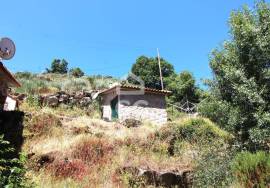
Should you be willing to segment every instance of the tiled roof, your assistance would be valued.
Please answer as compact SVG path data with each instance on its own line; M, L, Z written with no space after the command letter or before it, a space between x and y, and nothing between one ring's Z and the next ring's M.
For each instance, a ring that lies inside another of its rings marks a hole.
M22 86L21 85L14 77L0 61L0 79L2 79L7 82L9 86L18 87Z
M123 84L125 85L117 85L108 89L101 91L100 94L104 94L119 87L120 87L121 90L138 90L143 89L146 93L150 93L159 94L168 95L172 93L171 91L165 90L160 90L151 88L143 87L133 85L129 85Z

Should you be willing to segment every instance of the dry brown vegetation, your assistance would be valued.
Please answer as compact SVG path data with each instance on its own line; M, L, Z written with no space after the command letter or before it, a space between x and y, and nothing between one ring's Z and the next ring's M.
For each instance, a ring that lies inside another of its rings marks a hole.
M109 123L98 119L93 119L87 116L71 117L60 117L46 112L38 113L34 112L32 117L25 121L26 127L25 132L26 140L23 149L28 155L28 175L38 186L55 187L54 185L61 187L66 185L77 187L125 187L129 184L122 175L117 173L120 168L127 166L138 166L146 169L165 170L174 170L193 167L189 157L168 155L169 139L158 139L156 133L160 129L150 124L146 123L138 127L128 128L116 122Z

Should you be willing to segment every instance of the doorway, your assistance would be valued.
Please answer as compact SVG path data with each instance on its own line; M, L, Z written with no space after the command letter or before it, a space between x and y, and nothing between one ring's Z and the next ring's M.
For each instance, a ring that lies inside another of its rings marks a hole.
M117 119L118 119L118 96L116 96L111 102L110 104L111 108L111 118L112 120Z

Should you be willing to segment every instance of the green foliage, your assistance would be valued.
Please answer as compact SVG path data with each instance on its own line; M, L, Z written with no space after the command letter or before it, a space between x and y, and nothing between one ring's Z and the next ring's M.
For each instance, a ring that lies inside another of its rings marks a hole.
M120 80L113 78L109 76L94 75L92 76L87 77L88 80L92 88L92 89L99 90L107 88L109 88L110 85Z
M84 72L78 67L76 68L72 68L70 71L71 75L77 78L84 76Z
M145 180L144 178L135 176L131 173L126 172L126 173L121 174L121 180L125 186L132 188L136 188L145 187L146 185Z
M38 96L34 95L30 95L26 98L26 102L30 105L33 106L39 106L39 103Z
M186 116L186 113L180 111L176 109L174 109L176 108L172 106L168 106L167 111L166 109L168 116L168 120L170 121L174 121L182 118Z
M156 58L149 58L144 56L140 56L136 61L136 62L132 67L131 72L142 79L144 82L146 87L161 89L160 75L159 70L158 59ZM174 67L164 59L161 59L161 69L164 79L168 78L172 75L174 74ZM128 78L129 83L138 84L138 82L132 78Z
M80 78L70 78L70 79L63 82L62 84L62 88L60 88L64 91L68 91L70 92L74 91L89 90L91 89L91 87L89 83L86 79Z
M246 7L239 11L236 11L231 14L230 23L231 40L224 43L223 48L214 50L210 61L210 65L214 75L214 79L210 84L211 91L214 101L208 112L203 112L210 118L234 133L244 145L248 146L250 150L254 150L267 147L257 140L258 136L263 139L264 135L269 135L270 127L270 69L269 71L270 63L270 9L268 4L261 2L256 5L255 10L251 10ZM221 117L222 121L216 120ZM227 117L223 119L221 115ZM259 134L263 134L261 137Z
M49 69L47 69L47 73L53 73L66 74L68 71L68 63L65 59L59 60L61 59L54 59L51 64L51 68Z
M231 141L233 138L229 133L221 129L209 120L201 118L187 118L186 120L182 120L173 124L172 126L174 135L176 136L176 140L183 140L187 141L191 143L204 144L209 144L209 143L218 141L227 142Z
M12 188L21 187L27 187L26 180L24 176L25 172L22 159L18 159L13 157L16 156L15 150L10 146L9 142L3 140L3 136L1 136L0 139L0 187L8 187Z
M195 85L195 79L191 73L187 71L184 71L179 74L180 75L175 75L171 76L171 78L166 80L167 82L167 89L171 91L172 91L172 95L169 99L173 102L179 102L185 99L190 100L188 101L196 103L199 102L200 92L199 88Z
M200 150L199 154L196 159L196 166L194 170L194 179L193 186L196 187L206 187L204 188L213 187L230 187L233 181L233 177L231 169L232 160L235 154L235 150L229 148L219 143L213 142Z
M39 90L47 89L48 87L48 83L47 81L39 80L34 80L31 78L29 79L20 79L20 83L22 84L22 87L16 89L16 92L23 93L25 93L33 95L39 92Z
M24 72L17 72L15 75L16 78L19 79L23 79L21 78L27 79L31 79L34 75L31 73L26 71Z
M236 177L238 183L245 187L268 187L270 183L270 154L262 151L260 151L256 153L245 152L239 153L235 158L232 167L233 172Z

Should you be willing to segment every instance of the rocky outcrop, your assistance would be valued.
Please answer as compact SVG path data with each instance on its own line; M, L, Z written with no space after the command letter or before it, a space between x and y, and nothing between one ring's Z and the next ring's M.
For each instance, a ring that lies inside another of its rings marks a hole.
M120 171L120 173L127 173L131 174L134 178L139 178L144 180L145 184L150 185L156 186L171 187L187 188L192 187L192 171L189 169L184 169L181 171L177 170L167 171L158 171L150 169L145 169L137 167L129 166L125 166L127 167L123 167Z
M39 96L39 103L43 106L56 107L60 105L61 104L69 105L70 106L87 107L91 104L93 100L93 96L97 93L97 91L93 91L87 92L84 91L80 92L69 93L62 91L54 94Z

